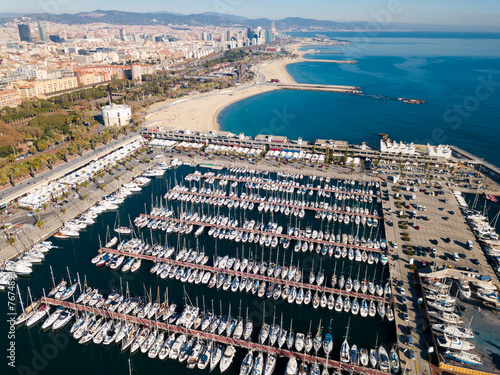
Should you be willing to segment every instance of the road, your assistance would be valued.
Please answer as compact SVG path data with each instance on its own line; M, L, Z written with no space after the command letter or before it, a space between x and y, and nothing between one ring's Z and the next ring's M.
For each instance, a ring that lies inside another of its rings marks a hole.
M132 160L133 171L121 165L118 169L114 169L103 177L104 183L104 188L100 189L97 183L90 182L87 187L80 187L78 194L74 190L58 207L51 202L46 210L42 210L32 217L26 216L26 211L21 210L7 219L12 223L11 229L0 232L0 263L17 255L30 247L34 243L40 242L53 234L61 227L63 223L75 217L114 191L121 185L129 181L142 172L151 166L147 163L140 163L139 159ZM7 234L12 235L16 240L13 246L7 243ZM34 222L39 219L44 223L42 228L33 227ZM81 199L82 196L87 196L86 200ZM119 183L115 176L119 175Z
M139 132L134 132L111 141L106 145L101 145L94 150L70 159L67 163L60 164L56 166L51 170L49 169L38 174L34 177L15 184L17 186L10 187L0 192L0 207L4 204L8 204L13 200L25 194L32 189L46 184L47 182L71 172L79 167L84 165L95 159L100 157L121 146L125 143L130 141L134 138L140 136Z

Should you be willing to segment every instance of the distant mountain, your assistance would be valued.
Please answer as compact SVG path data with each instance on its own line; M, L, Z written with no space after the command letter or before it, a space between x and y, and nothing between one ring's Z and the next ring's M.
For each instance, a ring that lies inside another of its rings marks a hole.
M14 17L16 18L22 16L22 14L14 13L0 13L0 18Z
M200 15L215 16L228 19L232 19L240 21L244 21L249 20L245 17L233 15L230 15L222 13L214 12L204 12Z
M232 26L254 27L261 26L265 28L270 26L271 21L265 18L253 19L232 15L214 12L207 12L199 14L182 15L182 14L166 12L154 12L142 13L128 12L113 10L97 10L90 12L82 12L74 14L65 13L61 14L37 13L23 15L30 18L34 21L40 20L58 23L63 23L73 25L86 24L100 22L119 25L163 25L170 24L196 26L212 25L225 27ZM276 27L281 30L299 31L314 30L323 30L354 29L365 24L362 23L341 23L333 21L326 21L310 19L306 19L298 17L291 17L280 20L276 20ZM10 21L18 15L10 15L6 13L6 16L0 19L0 23L5 23Z
M127 12L114 10L96 10L89 12L82 12L74 14L60 14L38 13L29 14L5 13L0 13L0 25L11 21L22 16L30 18L34 21L40 20L73 25L96 23L105 23L119 25L162 25L213 26L227 27L236 26L256 28L258 26L269 28L272 21L266 18L251 19L239 16L215 12L208 12L187 15L165 11L160 11L144 13ZM346 30L366 30L367 22L340 22L325 20L308 19L297 17L289 17L279 20L275 20L277 30L294 31L312 31L319 32ZM398 31L402 30L423 31L486 31L496 32L500 31L498 27L464 26L421 24L405 24L391 23L387 26L387 30Z

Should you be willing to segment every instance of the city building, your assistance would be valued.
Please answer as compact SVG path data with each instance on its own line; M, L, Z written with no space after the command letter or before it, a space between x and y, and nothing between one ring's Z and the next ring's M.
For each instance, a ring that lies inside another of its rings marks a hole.
M62 43L64 42L64 38L63 40L59 35L49 35L49 38L52 42L57 43Z
M92 63L92 59L91 56L87 55L77 55L72 58L79 64L77 65L88 65Z
M102 115L105 127L114 126L123 126L129 124L131 119L131 107L128 105L122 105L113 104L107 105L102 107Z
M131 67L131 79L134 81L142 82L142 68L140 64L132 64Z
M452 151L450 147L446 145L431 146L430 144L427 144L427 154L430 156L444 157L445 158L450 159L452 155Z
M44 23L42 21L38 21L38 25L39 35L41 41L46 42L48 41L47 34Z
M266 30L265 31L265 43L270 43L274 42L274 35L272 29L268 29Z
M23 81L13 82L13 85L16 86L22 100L30 100L36 97L48 97L55 93L59 93L59 92L78 88L78 81L76 77L63 77L63 78L40 81L36 81L30 82Z
M416 154L415 146L413 143L407 144L401 141L398 143L394 141L381 139L380 142L380 151L383 153L406 154Z
M18 24L19 36L21 41L32 42L31 32L30 28L28 24Z
M0 91L0 108L9 107L13 107L11 108L17 107L20 103L21 105L21 97L18 91L14 90L3 90L5 91Z

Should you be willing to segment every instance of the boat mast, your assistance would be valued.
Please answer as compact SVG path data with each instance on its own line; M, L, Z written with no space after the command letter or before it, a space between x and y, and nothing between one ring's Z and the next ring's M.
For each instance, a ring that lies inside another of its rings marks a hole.
M25 314L25 311L24 306L22 301L22 297L19 289L19 284L16 284L18 296L19 296L19 302L20 302L23 314ZM29 286L28 289L29 291Z

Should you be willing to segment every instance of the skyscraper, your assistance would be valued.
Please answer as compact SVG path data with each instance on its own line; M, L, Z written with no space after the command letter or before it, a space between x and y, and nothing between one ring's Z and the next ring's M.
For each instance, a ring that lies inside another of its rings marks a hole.
M124 28L120 29L120 39L123 41L127 40L126 39L126 33Z
M38 28L39 32L40 40L44 42L47 42L47 33L45 27L45 26L42 21L38 21Z
M29 25L25 24L18 24L18 27L20 39L21 41L32 42L32 40L31 33Z
M247 28L247 38L252 39L254 36L254 32L251 28Z
M265 43L270 43L274 42L274 35L272 29L268 29L266 30L265 31Z

